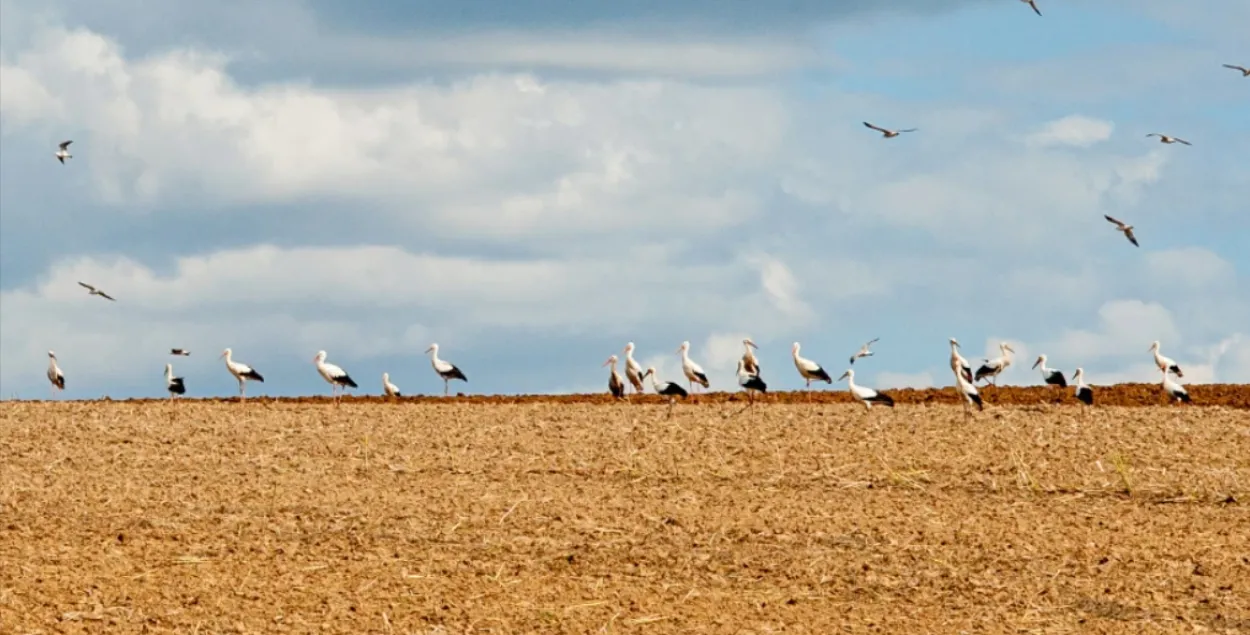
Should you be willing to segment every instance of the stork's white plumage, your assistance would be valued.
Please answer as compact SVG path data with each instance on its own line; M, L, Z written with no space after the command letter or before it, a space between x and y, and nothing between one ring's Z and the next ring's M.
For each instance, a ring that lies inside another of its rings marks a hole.
M249 380L260 382L264 382L263 376L248 365L240 362L235 362L232 358L232 348L226 348L220 357L224 358L228 371L235 377L239 384L240 394L240 400L245 399L245 382Z
M400 389L389 380L389 373L385 372L382 375L382 381L384 394L389 397L398 397L402 396Z
M165 378L167 390L170 394L171 403L176 395L181 395L185 394L185 386L183 378L174 376L172 368L172 364L167 363L165 366Z
M743 341L745 351L741 359L745 371L750 374L758 375L760 372L760 365L752 350L758 348L751 338L745 338Z
M874 343L879 340L879 338L875 338L862 345L859 351L854 354L850 357L849 363L854 364L856 359L871 356L875 353L870 350L870 346Z
M767 384L757 373L748 371L745 360L739 360L737 367L737 378L739 386L746 391L750 402L753 402L753 398L754 393L767 393Z
M800 342L795 342L792 347L792 355L795 366L799 373L806 380L806 388L810 390L810 385L813 380L824 381L829 384L833 383L832 379L828 374L818 363L800 356Z
M68 148L73 141L71 140L65 140L58 144L59 149L54 155L63 166L65 163L65 159L72 158L72 154L69 153Z
M46 373L51 385L50 393L54 399L56 391L63 391L65 387L65 377L58 365L55 353L52 350L48 351L49 362L49 366Z
M671 416L673 406L677 397L685 399L688 395L687 391L678 384L674 382L664 381L659 380L655 367L649 367L644 374L644 377L648 375L651 376L654 390L657 394L668 397L668 416Z
M634 389L635 394L642 393L644 389L643 379L645 374L639 363L632 357L635 346L633 342L628 342L624 349L625 361L624 367L626 377Z
M976 387L972 381L966 378L962 369L952 367L953 373L955 380L955 388L961 395L966 415L970 415L970 405L975 404L978 410L983 410L983 401Z
M1149 350L1153 355L1155 364L1161 371L1174 373L1179 378L1183 378L1183 373L1181 369L1174 360L1168 357L1161 355L1160 350L1160 341L1155 340L1152 344Z
M848 368L838 380L847 379L849 390L854 397L865 405L866 409L871 409L872 404L876 403L890 407L894 407L894 402L891 397L874 389L862 386L858 386L854 381L854 371Z
M1082 368L1078 367L1075 371L1072 380L1075 385L1074 394L1077 399L1088 406L1092 406L1093 402L1093 395L1092 391L1084 382L1084 373Z
M1185 387L1169 377L1168 370L1162 370L1162 387L1164 391L1168 396L1170 401L1190 403L1191 399Z
M616 365L618 359L616 355L611 355L602 366L610 366L610 373L608 385L610 392L614 398L620 399L625 397L625 384L617 370Z
M986 360L984 364L978 369L975 375L975 381L980 381L984 379L989 378L996 387L997 378L1012 362L1011 356L1014 351L1009 344L1003 342L999 344L1001 355L993 360Z
M1036 369L1040 366L1042 376L1046 384L1058 386L1062 388L1067 386L1066 379L1060 371L1046 366L1047 360L1047 356L1043 354L1038 357L1032 368Z
M431 363L435 371L445 381L445 396L449 395L449 381L453 379L458 379L467 382L467 378L459 368L449 362L442 360L438 357L439 345L436 343L432 343L426 352L431 354Z
M688 341L683 341L677 352L681 355L682 367L683 372L689 382L691 392L695 391L693 387L696 383L704 387L705 389L709 387L709 381L701 366L690 359L689 354L690 345Z
M327 353L323 349L316 354L313 360L318 372L332 387L332 395L336 400L340 397L338 391L341 387L344 391L349 387L354 388L359 387L344 369L334 364L326 362Z
M961 373L970 384L973 380L972 370L968 362L957 350L960 346L957 340L953 337L949 339L951 349L950 364L953 371Z

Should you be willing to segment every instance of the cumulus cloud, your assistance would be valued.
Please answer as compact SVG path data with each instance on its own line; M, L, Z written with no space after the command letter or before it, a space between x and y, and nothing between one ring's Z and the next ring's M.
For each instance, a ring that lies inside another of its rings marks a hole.
M1069 146L1085 148L1110 138L1114 130L1113 122L1080 115L1071 115L1046 123L1037 131L1025 137L1026 144L1034 147Z

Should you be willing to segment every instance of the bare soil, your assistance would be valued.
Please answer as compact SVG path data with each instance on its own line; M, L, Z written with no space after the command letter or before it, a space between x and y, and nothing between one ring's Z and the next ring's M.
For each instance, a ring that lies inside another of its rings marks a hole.
M1097 406L1055 405L1043 389L986 389L987 410L967 420L961 407L912 391L897 392L895 410L831 403L779 396L746 412L726 395L700 395L700 404L678 404L670 419L653 397L629 405L593 398L438 399L317 401L0 403L0 633L1116 633L1250 633L1250 414L1243 410L1250 387L1191 387L1197 406L1160 406L1158 386L1126 389L1125 406Z

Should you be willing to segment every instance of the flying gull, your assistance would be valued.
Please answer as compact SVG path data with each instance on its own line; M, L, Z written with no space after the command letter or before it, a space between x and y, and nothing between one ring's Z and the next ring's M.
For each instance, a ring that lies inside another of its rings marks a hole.
M1160 142L1165 144L1180 143L1189 146L1193 144L1185 140L1175 137L1158 133L1151 133L1145 136L1148 137L1156 136L1160 138Z
M1019 0L1022 2L1029 5L1037 15L1042 16L1042 14L1038 8L1034 0Z
M1250 68L1245 67L1237 65L1227 64L1222 65L1227 68L1240 71L1243 75L1243 77L1250 77Z
M916 128L897 130L891 130L877 126L865 121L863 125L873 130L881 132L884 138L891 138L899 136L902 133L909 132L913 132L917 130Z
M72 156L68 151L68 147L72 142L72 140L67 140L59 143L59 149L54 155L61 164L65 164L65 158L72 158Z
M1123 232L1126 238L1135 246L1139 246L1139 245L1133 233L1133 226L1124 223L1108 215L1103 216L1110 222L1116 225L1117 230Z
M854 364L856 359L871 356L874 354L870 351L870 346L880 339L878 338L874 338L863 345L859 351L850 357L850 364Z
M102 297L111 301L115 301L115 299L104 292L89 284L79 281L78 284L83 287L89 290L89 295L97 295Z

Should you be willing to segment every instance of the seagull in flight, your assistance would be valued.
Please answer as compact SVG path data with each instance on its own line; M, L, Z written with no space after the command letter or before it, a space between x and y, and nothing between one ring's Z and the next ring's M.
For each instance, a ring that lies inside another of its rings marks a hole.
M1116 230L1123 232L1126 238L1135 246L1139 246L1137 241L1133 233L1133 226L1124 223L1108 215L1103 216L1110 222L1116 225Z
M1180 143L1188 146L1193 145L1189 142L1179 138L1157 133L1151 133L1145 136L1147 137L1156 136L1160 138L1160 142L1165 144Z
M115 301L115 299L104 292L89 284L79 281L78 284L83 287L89 290L89 295L97 295L102 297L111 301Z
M1245 67L1237 65L1227 64L1223 64L1224 67L1227 68L1240 71L1244 77L1250 77L1250 68Z
M179 348L172 348L171 351L171 355L178 356L189 356L190 352L187 350Z
M871 356L875 354L869 350L872 344L879 340L879 338L874 338L863 345L859 351L850 357L850 364L854 364L856 359Z
M891 138L896 137L905 132L913 132L917 130L916 128L899 130L893 130L882 128L865 121L863 125L871 129L882 133L884 138Z
M1034 0L1019 0L1022 2L1028 4L1037 15L1042 16L1042 14L1038 8Z
M59 143L59 149L54 156L59 160L61 164L65 164L65 158L72 158L72 156L68 151L68 147L72 142L72 140L67 140Z

